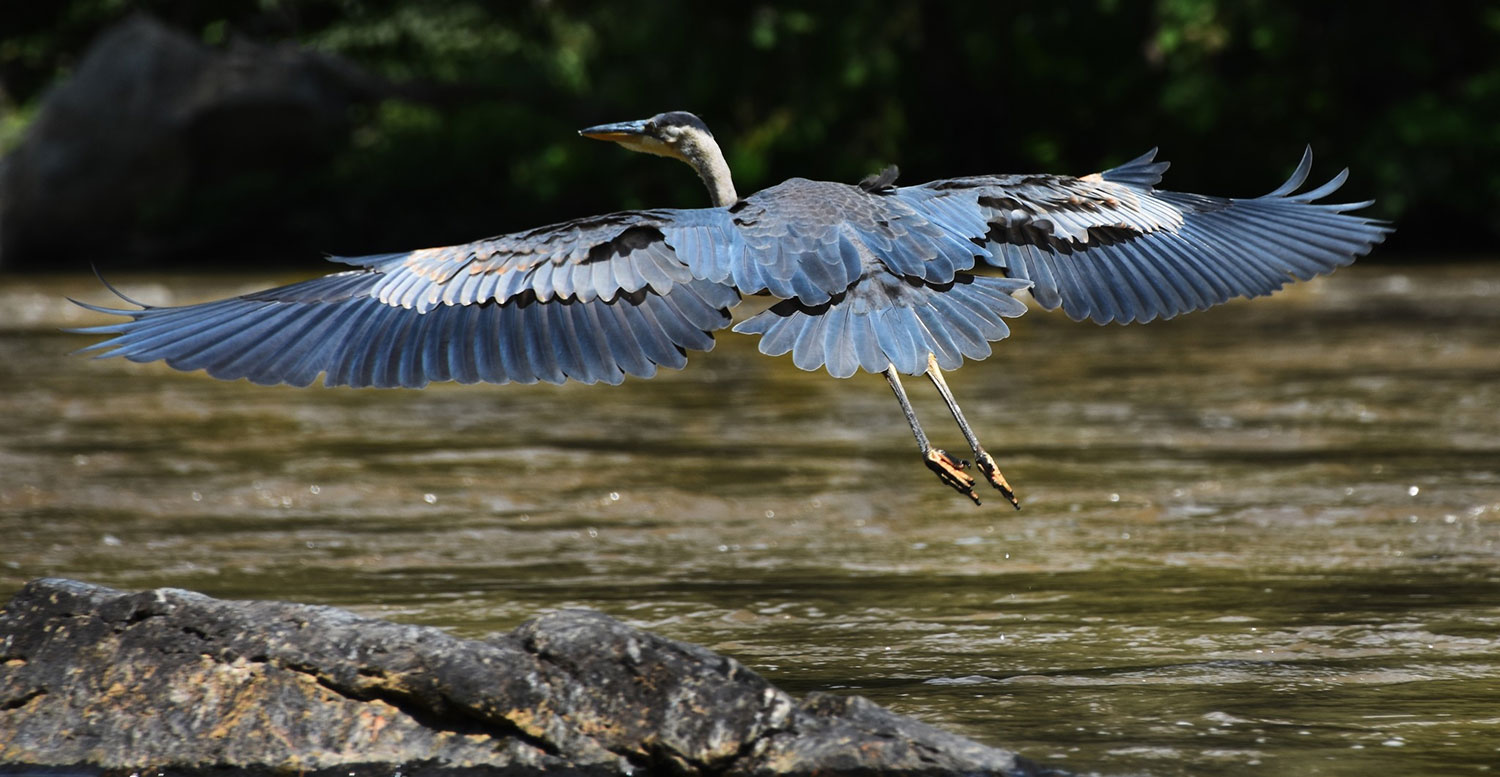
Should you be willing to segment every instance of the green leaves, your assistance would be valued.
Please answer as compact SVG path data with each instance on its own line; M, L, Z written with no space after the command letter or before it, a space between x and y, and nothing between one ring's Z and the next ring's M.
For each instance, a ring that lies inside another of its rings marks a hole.
M1172 0L1021 4L857 0L835 5L659 3L588 4L564 0L494 3L477 0L228 0L214 4L151 0L58 0L9 10L0 41L0 150L13 146L49 83L65 75L95 33L136 10L152 13L215 47L242 38L299 43L345 59L392 84L390 101L355 107L356 128L329 170L308 172L335 191L349 186L367 214L400 209L400 215L361 219L368 240L397 246L431 241L421 224L444 223L444 235L471 236L629 204L696 205L705 201L696 179L682 171L574 138L578 126L681 108L703 115L722 143L745 193L795 175L853 181L890 163L901 164L906 182L973 173L1033 170L1085 173L1157 145L1180 166L1167 181L1174 188L1253 193L1282 174L1286 158L1311 141L1324 159L1355 169L1350 192L1379 199L1378 215L1421 223L1465 218L1488 229L1435 231L1448 245L1489 246L1500 232L1500 12L1483 2L1320 4L1283 0ZM436 220L403 215L422 204L443 210Z

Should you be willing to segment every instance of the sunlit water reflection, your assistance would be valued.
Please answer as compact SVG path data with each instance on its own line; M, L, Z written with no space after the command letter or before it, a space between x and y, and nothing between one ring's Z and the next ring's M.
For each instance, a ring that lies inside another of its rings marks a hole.
M1017 514L993 496L978 509L941 486L920 464L898 409L880 378L831 379L755 353L753 339L728 334L684 371L619 386L436 386L420 392L268 388L65 354L90 341L55 329L98 319L60 302L64 295L104 299L92 278L5 278L0 297L0 595L39 575L68 576L128 588L176 585L220 596L312 601L480 636L551 608L586 606L736 656L791 691L851 691L925 720L1063 767L1108 773L1263 774L1478 773L1500 764L1500 300L1500 271L1475 268L1353 269L1278 296L1143 327L1098 328L1034 310L992 359L952 374L953 389L1026 504ZM156 303L196 301L284 278L123 278L126 292ZM929 388L912 383L919 409L939 445L964 447Z

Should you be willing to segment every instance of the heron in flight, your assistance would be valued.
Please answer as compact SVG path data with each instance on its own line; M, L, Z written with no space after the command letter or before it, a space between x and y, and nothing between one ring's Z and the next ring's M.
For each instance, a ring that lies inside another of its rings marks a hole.
M735 326L733 331L758 335L765 355L791 354L796 367L845 379L860 370L885 376L915 436L923 461L944 483L979 504L976 474L1020 508L1012 488L965 419L942 373L986 356L1027 306L1013 296L1026 289L1041 307L1102 324L1146 322L1276 290L1290 281L1325 274L1369 252L1390 230L1386 223L1351 214L1371 203L1319 204L1345 182L1347 169L1321 187L1298 194L1312 164L1309 150L1285 183L1262 197L1235 199L1156 190L1167 165L1151 152L1113 169L1080 177L1044 174L971 176L896 187L894 167L857 185L794 178L741 199L713 133L695 115L677 110L642 120L589 127L581 135L689 163L708 187L712 208L652 209L593 216L450 247L331 260L356 267L316 279L232 298L179 307L83 307L129 320L75 331L112 336L83 350L261 384L309 385L321 374L326 385L422 388L431 381L619 383L627 375L651 378L659 367L682 368L688 350L709 350L742 295L769 295L778 301ZM972 452L972 466L931 445L902 386L901 375L926 375L946 403Z

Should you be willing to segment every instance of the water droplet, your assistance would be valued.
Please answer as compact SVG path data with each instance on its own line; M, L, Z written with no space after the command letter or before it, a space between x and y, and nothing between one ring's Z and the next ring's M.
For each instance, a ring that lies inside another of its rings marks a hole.
M431 493L427 493L423 495L423 500L428 504L435 504L438 500L437 494Z
M192 501L197 502L201 502L203 498L202 493L195 491L191 492L191 497Z
M309 490L311 494L316 495L321 494L321 489L319 485L314 484L309 486Z
M1407 492L1409 496L1415 496L1419 494L1420 490L1419 486L1413 485L1408 487Z
M621 497L618 492L611 492L607 495L610 501L619 501Z
M1117 493L1111 493L1109 497L1109 501L1113 503L1118 503L1120 500L1120 495Z

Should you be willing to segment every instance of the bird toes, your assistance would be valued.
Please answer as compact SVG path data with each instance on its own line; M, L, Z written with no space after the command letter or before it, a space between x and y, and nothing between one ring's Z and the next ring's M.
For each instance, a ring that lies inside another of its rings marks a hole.
M1020 504L1007 480L1000 471L992 456L981 450L975 453L979 470L992 485L1014 506L1016 510L1020 510Z
M928 468L936 474L942 482L968 497L977 505L982 503L974 489L975 479L964 471L969 466L968 462L954 459L942 450L933 448L927 451L924 457L924 462Z

